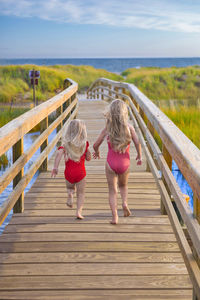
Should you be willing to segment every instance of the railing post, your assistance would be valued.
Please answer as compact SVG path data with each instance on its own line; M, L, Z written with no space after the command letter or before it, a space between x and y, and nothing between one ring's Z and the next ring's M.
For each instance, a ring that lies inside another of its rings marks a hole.
M102 92L101 96L101 100L104 100L104 94L103 96L104 92L104 90L105 89L101 88L101 94ZM102 81L101 85L104 86L104 83Z
M112 85L108 85L109 90L108 94L111 98L112 96ZM109 99L110 101L110 98Z
M48 127L48 117L45 118L45 119L41 121L40 126L40 133L41 133L47 129ZM40 167L39 169L41 173L42 172L47 171L48 167L48 156L43 162ZM46 148L48 143L48 139L46 139L43 144L42 144L40 148L41 152Z
M114 87L115 95L116 100L118 97L118 91L119 91L118 87Z
M199 300L197 296L194 288L193 287L193 291L192 300Z
M58 118L63 112L63 105L61 105L56 111L56 118ZM57 127L56 130L57 134L59 132L63 125L62 121Z
M170 154L164 144L162 144L162 153L165 160L170 170L172 170L172 158ZM161 200L161 213L163 214L167 214L166 210ZM165 181L163 177L162 179L169 194L170 194L168 186Z
M193 213L198 222L200 223L200 199L198 199L198 198L194 193L193 198Z
M153 138L155 137L155 130L150 121L147 119L147 127L149 130ZM151 147L148 146L150 152L153 157L153 152L151 148ZM148 163L147 166L146 171L148 171L149 173L150 169ZM141 116L141 110L139 106L138 107L138 111L140 114Z
M23 139L21 139L14 145L13 146L12 150L13 152L13 164L23 153ZM13 212L16 213L22 213L24 210L24 192L22 192L22 193L15 204L13 208ZM22 168L20 172L17 174L13 180L13 190L15 187L19 182L22 178L24 174L24 168Z
M96 91L97 95L97 99L99 99L99 89L98 87Z

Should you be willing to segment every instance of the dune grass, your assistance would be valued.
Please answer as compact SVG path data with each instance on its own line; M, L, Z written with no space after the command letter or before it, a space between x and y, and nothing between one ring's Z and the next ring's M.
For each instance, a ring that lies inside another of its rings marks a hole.
M100 77L105 77L113 80L130 82L134 84L157 105L158 105L169 118L200 148L199 130L200 126L200 110L199 106L200 90L200 67L196 66L184 68L158 68L152 67L136 69L130 68L121 73L124 77L107 71L102 69L96 69L90 66L59 65L49 66L19 65L21 66L0 66L0 102L10 103L15 102L32 101L32 88L30 84L29 71L34 68L40 71L40 77L38 86L36 88L36 97L38 101L46 101L56 93L63 88L63 82L67 77L79 83L79 92L87 89L93 81ZM25 109L4 109L1 113L0 122L0 126L2 126L14 118L25 112Z
M1 108L0 111L0 127L4 126L6 124L12 120L16 118L22 114L28 111L30 109L20 108L11 108L13 109L7 108Z
M193 67L179 68L174 67L170 68L149 68L133 69L133 68L125 70L122 74L125 78L126 82L132 83L136 85L144 94L152 100L169 100L173 99L180 100L193 101L200 97L200 66L191 66Z
M200 150L200 108L196 106L190 106L192 107L184 106L180 106L173 109L168 108L164 107L163 109L161 106L161 109L176 125Z
M33 68L40 71L40 78L38 84L36 87L36 97L38 101L45 101L51 97L55 95L56 92L61 90L63 86L64 79L69 78L79 83L79 91L88 88L91 83L96 79L100 77L106 77L115 80L123 80L122 76L112 73L102 69L96 69L90 66L74 66L70 65L58 66L44 66L24 65L16 66L12 65L10 66L0 66L0 102L8 103L13 101L14 102L20 102L24 100L32 101L32 87L30 83L29 72Z

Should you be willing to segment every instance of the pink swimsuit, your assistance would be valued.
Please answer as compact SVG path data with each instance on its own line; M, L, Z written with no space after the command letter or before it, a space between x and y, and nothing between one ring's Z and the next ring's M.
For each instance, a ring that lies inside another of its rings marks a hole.
M129 155L130 143L127 147L125 153L122 153L114 151L110 143L108 137L107 139L108 147L107 162L111 169L117 174L122 174L129 168L130 164L130 153Z

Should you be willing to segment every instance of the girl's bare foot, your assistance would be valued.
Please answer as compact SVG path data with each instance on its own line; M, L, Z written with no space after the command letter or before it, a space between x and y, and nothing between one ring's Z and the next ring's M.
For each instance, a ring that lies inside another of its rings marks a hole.
M111 222L110 220L110 224L114 225L118 224L118 216L115 217L113 217Z
M68 207L73 208L73 194L72 193L68 193L67 205Z
M128 206L124 205L123 204L122 209L123 207L124 217L127 217L131 215L131 211L129 210Z
M84 218L79 212L77 215L77 219L81 219L80 220L84 219Z

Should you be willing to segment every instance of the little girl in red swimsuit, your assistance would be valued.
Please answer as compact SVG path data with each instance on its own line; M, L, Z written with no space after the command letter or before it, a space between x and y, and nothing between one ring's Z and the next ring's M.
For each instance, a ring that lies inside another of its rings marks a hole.
M62 142L62 146L58 148L55 159L54 163L54 167L50 176L55 178L58 172L58 167L61 159L64 155L65 164L65 168L64 175L65 173L66 184L68 195L67 205L72 208L73 206L73 196L76 186L77 198L77 208L76 215L78 219L83 219L82 212L84 200L85 178L86 174L85 165L85 158L87 161L91 160L91 154L89 150L89 144L87 140L87 136L86 127L83 121L76 119L70 122L66 129Z
M138 138L134 129L128 122L128 110L126 104L121 100L118 99L111 102L109 109L106 115L106 127L102 131L93 146L94 150L93 156L95 159L100 157L99 148L106 136L107 137L108 149L107 159L106 166L106 175L108 184L109 192L109 202L112 213L112 219L111 224L118 224L117 199L117 182L119 187L122 200L122 206L125 217L128 217L131 213L128 207L127 200L127 195L128 191L127 186L129 173L130 159L129 151L131 140L134 142L137 152L137 165L142 165L141 154L141 146L138 140Z

